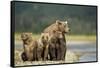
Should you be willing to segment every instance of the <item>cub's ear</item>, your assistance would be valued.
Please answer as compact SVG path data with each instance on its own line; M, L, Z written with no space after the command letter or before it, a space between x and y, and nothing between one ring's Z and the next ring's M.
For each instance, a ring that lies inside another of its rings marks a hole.
M61 25L62 24L60 20L56 20L56 24L59 25Z

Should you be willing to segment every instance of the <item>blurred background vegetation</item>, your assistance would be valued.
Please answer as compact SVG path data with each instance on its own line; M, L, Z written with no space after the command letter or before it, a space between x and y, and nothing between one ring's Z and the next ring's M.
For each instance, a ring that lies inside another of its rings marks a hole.
M81 6L69 5L65 5L51 4L35 3L18 2L17 2L16 1L14 7L15 5L15 31L16 33L25 32L31 32L35 34L39 34L40 33L47 27L51 24L55 22L55 21L59 19L60 20L64 21L67 20L69 24L69 26L71 30L70 34L73 35L96 35L96 29L97 25L96 25L97 23L96 22L97 18L96 20L97 14L97 7L93 6Z

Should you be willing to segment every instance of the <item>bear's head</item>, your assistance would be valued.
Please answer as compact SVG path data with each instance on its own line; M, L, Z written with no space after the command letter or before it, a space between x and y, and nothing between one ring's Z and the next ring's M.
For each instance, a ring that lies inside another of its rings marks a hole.
M70 29L68 25L68 23L69 22L65 21L56 20L56 26L58 27L58 31L65 33L67 33L71 30Z
M47 44L49 40L49 33L41 33L41 37L40 38L42 42L42 43Z
M21 34L21 38L24 42L25 41L30 39L31 41L32 37L32 33L23 33Z

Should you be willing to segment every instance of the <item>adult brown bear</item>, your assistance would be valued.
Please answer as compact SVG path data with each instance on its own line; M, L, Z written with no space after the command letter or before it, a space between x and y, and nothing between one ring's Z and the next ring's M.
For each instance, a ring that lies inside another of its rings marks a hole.
M65 33L68 33L69 32L69 27L68 27L68 24L67 21L60 21L60 20L56 20L56 22L48 27L43 31L44 33L49 33L50 35L55 36L56 33L53 32L55 32L58 31L62 33L63 38L59 38L59 35L58 38L56 37L56 38L54 36L55 40L50 40L53 41L53 42L50 42L50 46L49 46L49 54L50 54L50 58L51 60L64 60L65 59L65 54L66 54L66 39L65 39ZM58 47L56 47L57 45ZM56 41L54 42L54 41ZM54 43L53 42L54 42ZM55 43L56 42L56 43Z
M25 61L31 61L36 60L36 48L38 44L37 45L37 41L32 39L32 33L22 33L21 36L21 38L23 42L23 47L24 51L21 55L22 60Z

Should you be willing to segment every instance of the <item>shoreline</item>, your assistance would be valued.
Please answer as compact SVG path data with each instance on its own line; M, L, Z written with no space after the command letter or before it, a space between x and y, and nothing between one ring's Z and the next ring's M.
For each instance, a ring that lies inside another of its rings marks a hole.
M67 41L66 39L66 44L81 44L86 43L87 44L92 43L96 43L96 41L89 41L83 40L85 41L79 40L80 41L76 40L77 41L73 40L69 40ZM21 44L22 44L22 41L20 40L16 40L15 43L16 45L16 43Z
M85 41L86 42L87 41L92 42L96 42L97 40L97 36L95 35L66 35L65 38L66 36L66 41L77 41L75 42L80 41L80 42ZM17 41L21 41L20 34L15 34L14 38L15 36L15 39L13 40ZM38 35L34 34L32 35L33 39L38 39L40 36L40 34L36 34Z

